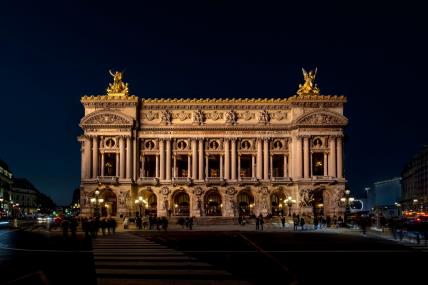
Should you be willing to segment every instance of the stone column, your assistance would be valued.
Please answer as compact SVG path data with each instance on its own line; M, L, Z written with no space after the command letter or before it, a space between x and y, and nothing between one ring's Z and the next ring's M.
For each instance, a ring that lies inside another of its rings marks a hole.
M188 178L189 178L193 177L190 175L194 173L192 171L191 173L192 167L191 160L191 156L189 153L188 158L188 169L187 167L188 174Z
M223 155L220 154L220 179L223 179Z
M343 146L342 139L341 137L337 137L337 177L339 178L343 178Z
M255 157L252 153L251 157L252 155L252 178L253 180L256 176L255 175Z
M94 136L92 139L92 167L93 165L92 172L92 178L96 178L98 175L98 137Z
M304 174L304 178L309 178L310 174L309 155L309 139L306 135L303 139L303 154Z
M155 174L156 178L160 179L160 170L159 155L156 155L155 172L156 172Z
M327 164L328 166L327 157L327 152L324 152L324 156L323 165L324 169L323 174L324 176L328 176L328 171Z
M241 154L238 154L238 165L237 169L238 175L238 180L241 180L241 170L240 172L241 168Z
M165 154L164 141L165 140L161 139L159 141L159 146L160 164L160 180L165 180Z
M119 153L116 153L116 170L115 174L118 178L120 175L119 161L120 157L119 159Z
M332 138L329 138L329 145L330 147L329 156L328 175L332 177L336 177L336 141L334 137L330 137Z
M134 138L133 143L133 153L132 157L133 165L133 174L132 176L134 181L138 180L137 179L137 171L139 168L139 159L138 159L140 155L139 150L137 154L137 138Z
M141 156L141 170L140 177L145 177L145 157L143 156Z
M105 160L104 153L101 153L101 171L100 176L104 176L104 168Z
M265 138L263 141L264 148L263 159L263 170L264 168L263 174L263 178L264 180L268 180L269 178L269 139Z
M192 178L193 180L197 180L198 179L197 177L198 173L197 166L197 141L196 139L192 139L191 141L192 155Z
M262 179L262 139L257 139L257 179Z
M237 167L236 166L237 161L236 152L236 139L232 139L231 142L231 180L236 180Z
M287 155L284 155L284 177L288 177L292 176L290 174L289 168L288 157Z
M132 175L132 148L131 137L127 137L126 148L126 177L127 179L131 179Z
M294 177L294 168L295 160L294 156L295 152L294 145L293 141L290 138L288 141L288 177Z
M125 178L125 142L124 137L120 137L119 140L120 158L120 165L119 163L120 169L120 178Z
M83 174L83 178L88 179L91 177L91 154L92 142L90 138L89 137L85 137L84 139L84 143L83 148L84 148L83 153L84 157L83 158L83 166L82 168L84 172Z
M203 139L200 139L198 142L199 153L198 158L198 180L203 180L204 178L204 143Z
M225 161L225 165L224 170L225 168L224 178L228 180L230 177L230 170L229 172L230 166L230 152L229 143L229 139L224 139L224 149Z
M173 158L173 178L176 178L177 177L177 173L176 164L177 166L176 161L176 155L174 155Z
M273 157L274 156L270 155L270 178L274 177L273 176ZM280 175L279 173L278 175Z
M205 176L206 178L210 177L209 172L209 157L207 154L205 157Z
M295 170L294 174L296 178L302 178L302 141L301 137L297 136L296 137L296 149L295 147L296 152L294 156L295 162Z
M166 180L171 180L171 139L167 139L166 142Z

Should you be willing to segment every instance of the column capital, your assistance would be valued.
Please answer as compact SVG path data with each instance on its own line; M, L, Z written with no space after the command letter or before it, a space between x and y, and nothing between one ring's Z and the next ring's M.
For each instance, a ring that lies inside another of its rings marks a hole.
M312 137L311 135L307 134L300 134L296 136L297 138L302 139L308 139Z

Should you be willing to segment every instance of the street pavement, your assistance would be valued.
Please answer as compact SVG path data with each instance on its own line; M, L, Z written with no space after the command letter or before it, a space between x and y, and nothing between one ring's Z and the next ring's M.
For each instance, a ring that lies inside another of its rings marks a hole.
M364 236L358 229L328 228L314 230L309 224L305 230L294 231L291 225L284 228L280 225L267 223L262 231L255 231L255 225L195 225L192 230L176 225L170 225L168 231L125 229L119 226L116 234L98 235L97 239L86 239L81 231L76 238L63 237L60 230L47 231L46 227L33 226L12 230L0 230L0 284L113 284L151 284L155 285L176 284L214 284L219 281L225 284L344 284L378 283L401 284L416 284L424 270L428 249L422 240L420 245L413 239L394 240L391 233L372 228Z

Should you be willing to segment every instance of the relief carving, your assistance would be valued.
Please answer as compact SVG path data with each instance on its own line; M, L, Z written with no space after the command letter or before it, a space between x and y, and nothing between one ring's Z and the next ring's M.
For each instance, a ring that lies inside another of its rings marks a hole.
M258 119L259 123L264 124L265 124L269 123L270 119L270 116L267 110L265 109L262 111L260 111Z
M171 125L172 121L172 115L170 111L168 110L162 110L161 113L161 123L165 124L166 125Z
M235 125L237 122L237 115L235 111L234 110L230 110L230 111L226 113L225 120L226 124L233 125Z

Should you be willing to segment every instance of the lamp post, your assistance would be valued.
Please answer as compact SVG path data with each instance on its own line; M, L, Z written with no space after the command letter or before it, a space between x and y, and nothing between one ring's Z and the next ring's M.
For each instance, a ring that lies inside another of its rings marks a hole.
M293 204L296 203L296 200L292 199L292 198L290 195L286 200L286 201L288 208L289 213L288 216L291 216L291 209Z
M148 202L145 200L144 200L142 196L139 196L139 198L135 200L135 204L139 206L139 214L141 217L145 216L145 207L147 206Z
M3 204L4 198L2 197L0 197L0 209L3 214Z
M100 198L99 199L99 194L100 194L99 190L96 190L95 193L95 197L91 198L90 201L94 207L94 214L97 218L98 217L100 216L99 211L99 205L104 202L104 199Z
M401 205L400 203L396 202L394 203L397 209L397 216L400 217L401 215L400 211Z
M348 189L346 190L345 191L345 197L342 197L341 200L344 204L345 202L345 207L344 220L345 224L347 224L350 212L350 203L354 201L354 198L352 197L350 197L350 190Z

